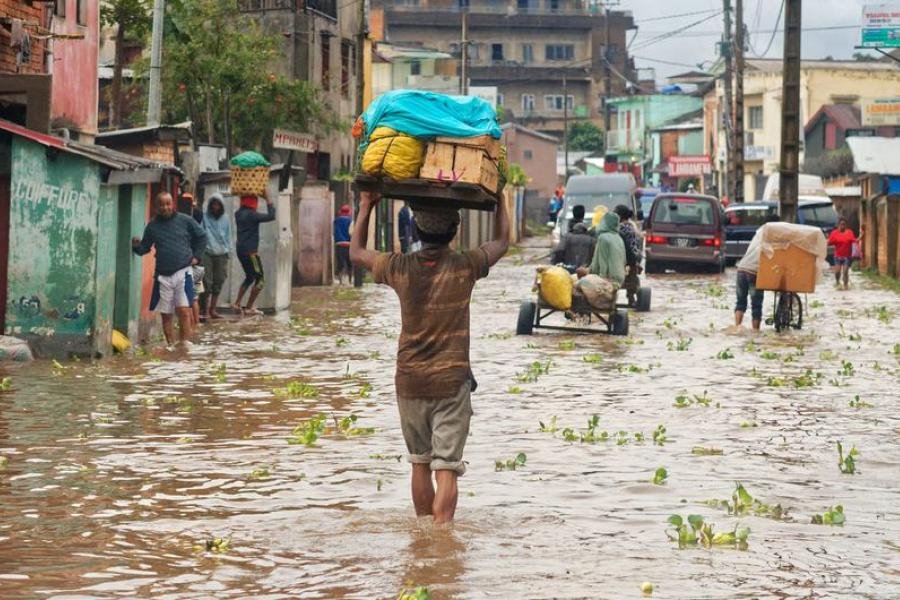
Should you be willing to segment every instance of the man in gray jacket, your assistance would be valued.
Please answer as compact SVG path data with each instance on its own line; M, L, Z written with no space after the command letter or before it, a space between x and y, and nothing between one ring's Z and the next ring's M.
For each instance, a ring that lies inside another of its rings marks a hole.
M191 266L199 263L207 245L207 236L198 223L189 216L175 211L172 195L162 191L156 198L156 216L147 224L142 238L132 238L132 247L135 254L143 256L156 247L156 264L153 290L149 309L161 312L164 333L169 346L175 342L173 314L177 314L180 328L179 335L180 341L185 342L192 334L192 305L195 297Z

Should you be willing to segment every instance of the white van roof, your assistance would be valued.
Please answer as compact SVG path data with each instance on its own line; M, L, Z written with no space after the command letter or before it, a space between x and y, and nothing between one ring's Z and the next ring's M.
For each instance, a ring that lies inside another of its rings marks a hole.
M637 186L634 176L629 173L610 173L599 175L579 175L571 177L568 181L566 187L566 194L613 193L631 193Z
M828 197L823 180L820 176L807 174L799 174L799 196L816 197ZM763 193L762 200L767 201L777 201L779 198L780 184L780 173L777 172L770 175L768 179Z

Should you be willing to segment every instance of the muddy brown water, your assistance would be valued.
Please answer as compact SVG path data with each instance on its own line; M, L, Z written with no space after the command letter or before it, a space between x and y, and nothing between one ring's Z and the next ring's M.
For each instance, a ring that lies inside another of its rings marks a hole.
M96 364L66 362L62 371L46 361L0 371L13 379L12 391L0 392L0 455L8 459L0 475L0 598L287 598L394 598L407 585L428 585L433 598L639 598L641 581L654 582L656 598L887 598L900 596L900 421L897 416L900 316L897 297L856 279L851 292L836 292L827 283L809 298L811 315L804 330L781 335L730 331L733 274L652 276L653 312L632 317L629 338L544 332L528 337L513 336L519 301L529 292L537 248L504 260L476 289L472 311L472 352L479 383L457 523L451 531L436 531L414 518L408 495L408 472L393 399L392 377L399 319L396 299L388 288L297 290L291 315L211 325L189 351L112 358ZM666 518L672 514L701 514L724 532L739 522L751 528L748 548L680 548L665 537ZM294 426L319 413L358 416L357 427L376 427L374 434L344 437L328 429L313 447L286 443ZM788 518L734 517L704 501L729 498L738 480L758 499L788 508ZM563 441L562 428L583 430L594 413L612 440L595 444ZM841 503L848 520L843 527L812 525L811 515ZM858 446L857 475L840 474L835 445ZM316 386L317 397L284 398L272 393L294 380ZM550 369L532 382L516 381L531 362L550 360ZM495 463L523 451L528 463L515 471L495 472ZM681 391L713 398L710 405L673 406ZM667 468L670 479L662 487L649 483L657 466ZM204 550L207 539L229 538L223 553ZM650 434L662 423L668 443L653 445ZM722 456L693 455L694 446L720 448ZM813 387L794 387L809 368ZM559 432L538 431L556 415ZM629 435L625 446L615 442L619 430ZM856 395L870 406L850 407Z

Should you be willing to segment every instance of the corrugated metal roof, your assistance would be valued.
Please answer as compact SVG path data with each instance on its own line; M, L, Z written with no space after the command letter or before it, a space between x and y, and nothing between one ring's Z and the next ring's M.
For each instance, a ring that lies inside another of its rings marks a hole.
M900 138L862 137L849 137L846 141L852 151L856 172L883 175L900 176Z
M98 145L80 143L35 131L5 120L0 119L0 130L25 138L42 145L83 157L116 170L125 171L151 170L181 172L178 168L173 165L153 161L136 156L120 152Z

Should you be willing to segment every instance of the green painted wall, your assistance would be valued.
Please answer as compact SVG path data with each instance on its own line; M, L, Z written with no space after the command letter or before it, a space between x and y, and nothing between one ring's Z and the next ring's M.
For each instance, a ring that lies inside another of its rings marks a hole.
M113 327L133 340L138 340L141 305L143 261L131 251L131 239L142 235L145 222L147 187L143 185L121 185L118 192L118 217L116 259L115 304Z
M118 208L118 186L100 185L98 213L96 286L95 323L95 348L100 353L106 355L111 353L110 343L116 297L116 259Z
M698 156L703 154L703 133L701 129L697 131L691 131L684 134L678 139L678 150L680 156Z
M55 153L36 143L14 136L12 142L12 160L8 294L6 324L8 333L28 338L39 354L64 354L68 352L93 352L92 336L97 312L95 279L97 258L98 209L100 205L100 168L89 160L63 153Z

